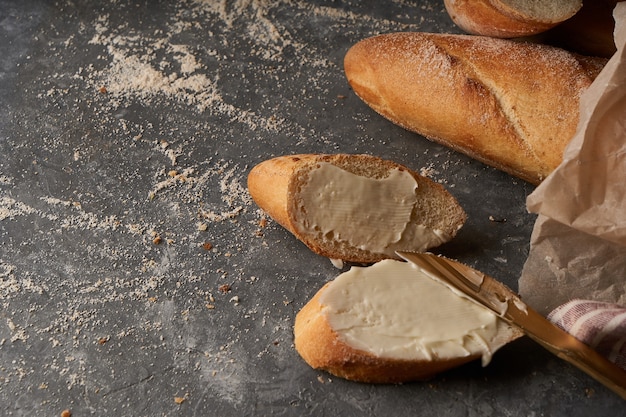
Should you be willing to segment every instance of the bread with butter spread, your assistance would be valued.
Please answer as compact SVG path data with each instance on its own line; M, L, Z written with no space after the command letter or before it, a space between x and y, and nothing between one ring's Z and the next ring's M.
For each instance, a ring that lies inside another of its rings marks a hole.
M466 221L466 214L455 198L441 185L399 164L373 156L345 154L326 155L318 154L303 154L282 156L267 160L254 167L248 175L248 190L257 205L315 252L330 259L360 263L370 263L389 258L399 259L394 251L423 251L449 241Z
M344 59L345 74L355 93L374 110L396 124L537 185L561 163L564 150L576 131L579 117L580 96L590 85L606 63L607 59L586 57L548 46L479 36L420 33L386 34L364 39L351 47Z
M442 284L428 277L415 264L393 260L385 260L368 267L353 267L322 287L308 303L297 314L294 326L294 341L296 350L308 365L314 368L326 371L336 376L355 381L373 383L398 383L427 379L444 371L481 358L484 366L488 364L493 354L501 347L523 335L519 330L510 326L486 308L458 295Z

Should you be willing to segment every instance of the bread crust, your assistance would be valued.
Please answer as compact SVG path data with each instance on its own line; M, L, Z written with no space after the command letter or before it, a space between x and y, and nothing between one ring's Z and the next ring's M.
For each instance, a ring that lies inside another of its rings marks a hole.
M478 359L480 355L475 355L448 359L424 360L418 360L412 361L378 357L368 352L356 349L343 342L335 331L331 328L323 311L323 307L319 301L322 293L329 284L326 284L296 315L294 327L294 342L296 350L305 361L313 368L323 370L339 377L350 380L369 383L400 383L414 381L427 380L444 371Z
M461 29L471 34L503 38L525 37L544 32L573 16L582 6L582 1L578 2L578 6L565 9L558 19L527 15L498 0L444 0L445 7L450 17Z
M534 184L538 184L559 165L565 147L575 133L578 122L580 96L589 86L606 63L606 59L585 57L547 46L478 36L419 33L392 33L365 39L354 45L345 55L344 66L346 76L355 93L378 113L398 125Z
M438 226L452 238L466 221L466 214L453 196L442 186L400 164L369 155L337 154L299 154L282 156L261 162L251 170L248 176L248 189L253 199L271 218L284 227L316 253L329 258L358 263L372 263L391 257L386 255L353 248L349 251L339 251L322 244L313 237L300 232L294 218L293 207L301 172L311 169L321 162L330 163L355 174L373 178L384 178L393 169L398 168L409 172L418 183L418 200L423 202L433 198L438 200L445 209L439 215L441 220Z
M247 180L248 191L255 202L261 208L274 220L295 235L296 231L289 215L289 194L290 184L293 179L293 175L299 165L309 163L314 159L312 155L294 155L275 158L262 162L257 165L249 172Z

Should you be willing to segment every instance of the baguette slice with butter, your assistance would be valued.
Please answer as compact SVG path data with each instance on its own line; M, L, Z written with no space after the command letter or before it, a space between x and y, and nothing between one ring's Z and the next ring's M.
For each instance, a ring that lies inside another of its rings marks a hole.
M522 336L521 332L500 319L490 310L458 295L442 284L428 277L415 264L394 260L385 260L368 267L353 267L325 285L297 314L294 325L295 349L310 366L349 380L374 383L398 383L427 379L443 371L480 358L486 366L495 351L510 342Z
M347 78L355 93L373 109L396 124L532 183L538 184L560 164L565 147L574 135L578 124L580 96L589 86L606 63L606 59L579 56L554 47L478 36L417 33L392 33L365 39L352 46L345 56L344 65Z
M264 161L253 168L248 175L248 190L258 206L315 252L331 259L359 263L370 263L389 258L399 259L395 251L423 251L451 240L465 222L466 214L453 196L442 186L399 164L369 155L338 154L334 155L304 154L283 156Z

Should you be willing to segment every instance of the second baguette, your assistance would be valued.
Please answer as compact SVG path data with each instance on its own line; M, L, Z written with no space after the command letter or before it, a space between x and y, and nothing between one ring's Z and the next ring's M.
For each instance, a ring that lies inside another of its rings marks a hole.
M580 96L590 85L606 63L606 59L579 56L553 47L478 36L417 33L393 33L365 39L354 45L346 54L344 64L347 79L357 95L376 111L396 124L535 184L539 183L559 165L565 147L574 135L578 123Z
M461 28L471 34L505 38L521 37L541 33L574 16L582 7L582 0L544 0L540 1L508 0L444 0L444 4L452 20Z

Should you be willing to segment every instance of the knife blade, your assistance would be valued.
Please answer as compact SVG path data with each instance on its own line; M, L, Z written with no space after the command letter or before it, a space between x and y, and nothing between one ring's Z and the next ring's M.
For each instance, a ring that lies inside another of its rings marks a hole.
M452 290L491 310L511 325L520 329L529 337L560 358L575 366L626 400L626 371L614 364L591 348L557 326L523 302L516 293L502 283L491 277L456 261L429 253L397 252L400 257L418 267L431 278L445 285Z

